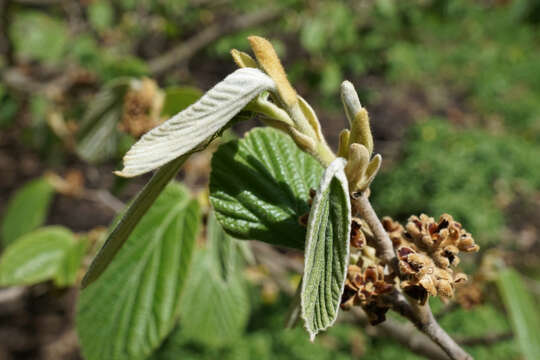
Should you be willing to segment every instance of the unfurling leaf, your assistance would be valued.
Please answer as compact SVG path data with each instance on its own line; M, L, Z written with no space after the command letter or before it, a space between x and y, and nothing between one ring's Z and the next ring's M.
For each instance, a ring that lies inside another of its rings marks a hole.
M191 199L187 190L178 184L172 183L164 190L128 239L125 246L108 269L99 280L83 291L79 300L77 315L77 329L85 360L111 359L118 360L133 360L146 359L159 346L175 325L179 311L180 297L183 289L200 223L199 205L196 200Z
M227 232L240 239L259 240L272 244L304 249L305 227L299 224L298 219L309 211L308 201L310 188L317 188L323 170L322 166L311 156L301 151L289 137L280 131L269 128L260 128L251 131L242 139L229 142L220 146L214 155L212 161L212 170L210 178L210 199L215 210L217 218Z
M38 229L19 238L8 247L0 259L0 286L23 285L30 285L49 280L53 280L60 286L72 285L75 281L77 272L82 260L79 249L83 252L86 246L83 242L76 239L72 232L65 228L57 226L51 226Z
M333 324L336 320L347 272L351 217L351 207L347 180L345 176L344 169L346 162L343 158L337 158L329 166L324 173L312 205L308 221L306 240L304 275L302 282L301 302L302 316L312 341L320 330L324 330Z
M43 178L39 178L29 182L18 189L12 198L10 198L2 223L2 245L7 246L14 242L17 238L33 230L43 224L55 189Z
M127 177L133 177L155 169L181 156L194 149L219 131L254 98L263 91L275 90L274 81L260 70L252 68L243 68L235 71L207 92L195 103L143 136L128 152L124 157L124 169L116 174Z

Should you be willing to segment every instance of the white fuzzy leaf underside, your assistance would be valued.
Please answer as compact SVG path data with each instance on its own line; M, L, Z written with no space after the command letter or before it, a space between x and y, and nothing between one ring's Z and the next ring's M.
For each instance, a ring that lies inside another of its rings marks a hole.
M135 144L131 148L123 158L124 169L116 174L126 177L133 177L151 171L192 150L221 129L254 98L263 91L275 90L275 83L271 78L258 69L252 68L243 68L235 71L207 92L196 102L167 121L148 132Z
M348 183L344 171L346 160L342 158L336 158L325 170L311 208L307 226L305 256L305 263L301 294L301 314L312 341L317 333L333 325L337 317L347 271L349 252L351 209L349 197Z

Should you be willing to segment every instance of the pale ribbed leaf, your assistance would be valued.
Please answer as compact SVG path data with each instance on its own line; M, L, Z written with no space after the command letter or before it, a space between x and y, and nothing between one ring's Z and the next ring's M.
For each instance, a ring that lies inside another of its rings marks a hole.
M207 232L207 246L196 254L181 304L180 323L182 333L184 337L209 345L222 344L240 336L247 322L249 313L249 301L246 287L242 275L242 262L237 241L226 234L213 215L209 217Z
M256 96L263 91L275 89L275 85L272 79L259 70L252 68L243 68L235 71L211 89L194 104L144 135L129 151L124 157L124 168L118 175L129 177L136 176L152 170L192 150L219 131Z
M188 191L178 184L170 184L157 199L155 203L145 215L111 265L96 282L83 291L79 300L77 315L77 328L85 360L111 359L118 360L131 360L146 359L159 345L172 329L177 319L181 294L191 260L192 252L197 235L200 221L200 215L198 203L190 198Z
M318 332L327 328L335 322L337 316L346 276L349 253L349 244L351 217L351 210L347 179L344 172L346 161L342 158L338 158L326 169L313 202L309 217L306 238L305 262L301 296L302 317L312 341Z
M505 304L522 353L526 360L540 359L540 313L532 296L528 292L519 273L512 269L505 269L501 271L498 281L498 285Z
M44 227L24 235L11 244L2 255L0 262L0 286L21 285L30 285L49 280L54 280L58 285L63 286L73 284L75 280L75 276L81 263L82 257L77 254L77 249L85 248L85 244L75 238L72 232L65 228L57 226ZM67 263L75 265L68 267Z
M321 165L311 156L301 151L289 136L273 128L261 128L250 131L243 139L229 142L221 146L214 155L212 161L210 183L210 198L218 219L226 231L239 239L257 240L302 249L304 248L306 228L299 224L298 218L309 211L308 201L310 188L317 188L323 170Z

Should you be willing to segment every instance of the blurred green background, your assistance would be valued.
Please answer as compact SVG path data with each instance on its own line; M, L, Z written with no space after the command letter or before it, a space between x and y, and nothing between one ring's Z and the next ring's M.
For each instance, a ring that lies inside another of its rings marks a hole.
M21 185L50 171L65 176L75 173L92 191L106 190L126 202L147 178L126 182L111 175L137 134L121 126L126 79L151 77L164 92L171 116L176 104L199 89L206 90L236 68L228 52L233 48L249 52L246 36L254 34L266 37L273 42L296 89L312 104L333 147L346 121L339 97L339 85L345 78L353 82L370 114L375 138L375 150L383 155L383 170L372 186L372 199L378 213L401 221L421 212L437 217L446 212L464 224L482 247L480 255L463 256L463 267L482 291L481 300L469 309L456 308L442 317L442 326L459 339L491 333L504 334L511 330L511 322L496 288L480 263L501 262L518 270L537 308L540 301L540 2L520 0L357 0L353 1L167 0L68 1L58 0L2 0L0 12L0 73L0 220L5 214L8 201ZM370 336L360 325L346 322L336 326L311 344L302 328L284 332L282 324L291 298L270 281L250 279L251 315L245 330L220 340L206 342L184 336L181 323L154 359L407 359L420 358L390 339ZM76 289L52 289L33 287L20 305L0 309L0 359L25 359L48 358L47 344L72 330ZM115 213L94 201L58 191L44 220L45 224L60 224L80 233L108 225ZM516 340L508 337L493 344L466 347L478 359L522 359ZM181 177L195 193L203 188L208 174L207 155L192 160ZM51 359L79 359L76 339L69 351ZM234 126L239 135L259 122L252 121ZM435 302L434 309L449 307Z

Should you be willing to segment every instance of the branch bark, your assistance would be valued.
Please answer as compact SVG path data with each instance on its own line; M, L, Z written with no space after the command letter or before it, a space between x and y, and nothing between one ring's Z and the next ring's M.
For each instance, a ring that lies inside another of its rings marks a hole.
M382 323L375 326L369 324L366 316L360 307L355 307L351 311L366 330L366 333L371 336L391 338L395 340L414 353L425 357L431 360L450 360L448 356L438 345L433 342L423 333L415 329L413 325L409 323L401 323L388 319Z
M441 347L452 360L472 360L472 357L461 348L439 325L432 313L428 302L424 305L419 305L414 301L410 301L396 288L393 292L385 296L385 301L390 305L392 309L408 319L422 332L427 335L430 339ZM374 235L376 243L378 255L384 263L388 264L399 277L399 269L398 260L395 253L392 242L370 203L366 193L365 192L352 198L354 212L365 220L370 227Z
M365 191L358 196L352 196L352 206L354 215L359 216L365 220L373 232L377 242L377 254L379 258L393 270L395 274L399 274L399 269L398 260L395 253L392 242L388 234L384 228L373 208Z
M240 15L232 18L224 22L214 24L206 28L189 39L160 56L149 61L149 68L152 75L156 76L162 74L171 68L194 55L198 51L207 46L222 36L233 33L240 30L259 25L275 19L281 14L281 10L277 8L266 8L256 12Z

